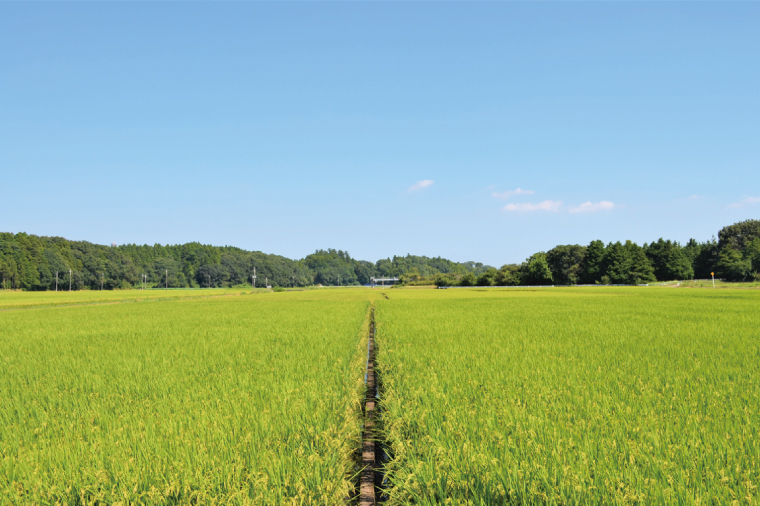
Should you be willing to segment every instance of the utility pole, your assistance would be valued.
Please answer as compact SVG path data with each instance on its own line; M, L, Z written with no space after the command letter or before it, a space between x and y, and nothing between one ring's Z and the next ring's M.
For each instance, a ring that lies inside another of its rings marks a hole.
M104 273L102 271L101 273L101 292L103 289L103 277Z
M293 289L295 285L295 277L293 274L292 278L293 278L292 285Z
M55 290L57 293L58 283L58 271L56 271L56 286Z
M254 266L253 270L252 281L252 289L255 289L256 271L256 269Z
M165 272L166 272L165 287L165 291L168 291L168 269L166 269Z
M338 275L338 285L340 288L340 275Z
M210 274L207 274L208 280L208 287L210 290Z
M69 272L70 274L70 282L69 291L71 291L71 280L72 272L71 268Z

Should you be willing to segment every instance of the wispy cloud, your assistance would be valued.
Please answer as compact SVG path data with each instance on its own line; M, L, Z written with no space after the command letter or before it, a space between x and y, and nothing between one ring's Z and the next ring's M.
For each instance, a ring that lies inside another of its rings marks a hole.
M690 200L695 200L703 198L703 196L697 195L693 195L687 198Z
M519 188L516 189L503 192L493 192L492 195L497 198L503 199L507 199L513 196L518 195L531 195L536 192L532 190L526 190Z
M571 206L568 210L569 213L581 213L594 212L613 209L615 207L616 207L614 203L609 201L603 201L596 203L592 203L590 200L577 206Z
M503 207L503 211L518 212L549 211L557 213L562 205L562 201L556 201L546 200L538 203L512 203Z
M434 181L432 180L422 180L413 184L408 190L410 192L418 191L424 189L433 185Z
M754 204L760 203L760 197L747 197L740 201L732 204L728 207L736 208L739 208Z

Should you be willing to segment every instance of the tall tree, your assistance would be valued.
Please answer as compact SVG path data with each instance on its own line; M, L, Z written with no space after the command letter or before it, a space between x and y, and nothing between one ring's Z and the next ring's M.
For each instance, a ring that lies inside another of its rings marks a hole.
M755 274L760 273L760 238L757 237L746 243L743 256L750 261L752 273Z
M491 286L496 283L497 271L494 267L486 271L480 275L477 279L477 286Z
M692 264L694 272L694 277L697 279L711 279L711 272L716 272L719 258L720 249L716 240L713 238L712 240L699 244L698 252Z
M528 258L521 268L522 276L521 284L528 285L550 285L553 281L551 268L550 270L545 253L541 252L535 254Z
M520 284L520 266L516 264L506 264L499 269L495 278L495 284L499 286L515 286Z
M580 265L580 278L582 283L593 284L601 281L604 272L605 246L601 240L594 240L587 246L584 258Z
M746 279L750 276L752 269L751 260L744 257L740 251L730 246L722 247L719 254L719 259L716 265L716 269L719 276L729 281L741 281Z
M579 245L561 245L549 250L546 254L546 259L552 274L554 284L566 285L578 283L581 275L581 264L583 263L586 252L586 248Z
M730 247L740 252L742 252L747 244L755 238L760 238L760 220L752 220L750 219L727 226L721 229L718 234L718 243L721 248L726 247Z
M626 249L630 265L628 273L625 279L625 283L630 284L638 284L656 281L653 267L643 248L629 240L625 244L624 248Z
M605 249L603 275L608 277L610 282L614 284L627 284L629 275L631 269L632 263L628 250L619 241L614 243L609 243Z
M694 273L691 261L677 242L661 239L644 247L647 256L652 264L656 278L662 281L671 280L675 280L692 279Z

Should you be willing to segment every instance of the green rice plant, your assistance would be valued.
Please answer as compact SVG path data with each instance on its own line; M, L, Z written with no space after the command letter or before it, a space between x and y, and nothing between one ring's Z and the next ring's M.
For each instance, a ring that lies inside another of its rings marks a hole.
M230 505L342 504L352 490L353 454L360 441L359 411L366 354L368 296L342 292L325 294L308 292L306 296L286 293L142 303L23 309L0 312L0 504L119 505L220 504Z
M128 290L93 290L69 291L65 290L57 291L22 291L0 290L0 311L11 309L19 309L33 307L41 307L122 302L129 302L159 300L172 300L249 294L253 291L248 287L247 291L240 288L180 289L159 290L155 289L143 290L136 289ZM266 292L266 290L257 288L254 293Z
M760 477L760 292L749 290L675 290L668 288L600 288L521 290L482 289L394 291L389 299L376 301L378 360L384 387L382 401L385 431L392 457L387 467L390 504L702 504L758 504Z

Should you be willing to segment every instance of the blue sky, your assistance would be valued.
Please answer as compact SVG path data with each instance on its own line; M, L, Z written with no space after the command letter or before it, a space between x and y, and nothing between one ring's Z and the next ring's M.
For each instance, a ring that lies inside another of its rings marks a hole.
M371 260L408 253L503 265L557 245L602 240L710 239L723 226L760 214L760 3L198 3L5 3L0 3L0 229L103 243L178 243L194 241L235 246L300 258L321 247L347 250L356 258Z

